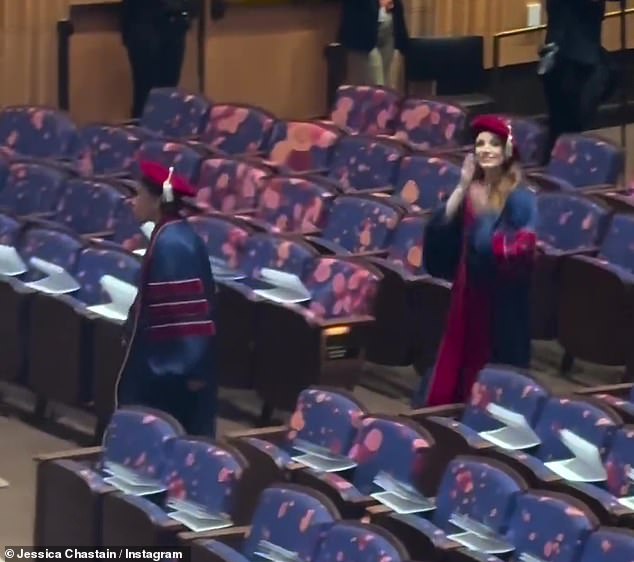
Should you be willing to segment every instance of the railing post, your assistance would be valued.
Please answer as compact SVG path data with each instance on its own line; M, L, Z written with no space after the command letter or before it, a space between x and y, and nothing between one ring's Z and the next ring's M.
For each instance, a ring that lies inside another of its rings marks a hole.
M70 77L70 38L74 32L74 26L70 20L61 20L57 22L57 34L58 38L57 51L57 63L58 67L57 71L58 79L58 107L65 111L69 111L70 107L70 95L69 91Z

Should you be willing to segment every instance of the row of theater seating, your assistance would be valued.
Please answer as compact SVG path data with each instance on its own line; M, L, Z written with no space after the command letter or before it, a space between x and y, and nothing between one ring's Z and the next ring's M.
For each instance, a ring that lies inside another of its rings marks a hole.
M444 324L450 285L425 274L422 257L425 211L433 209L455 184L459 171L449 154L446 159L423 154L385 158L385 163L396 162L396 169L382 179L356 186L369 191L397 176L400 196L389 198L348 193L342 178L354 176L360 156L349 157L349 167L323 169L330 179L309 174L298 176L277 175L264 163L218 155L206 159L190 145L154 138L140 145L140 155L174 165L199 186L198 204L209 212L190 217L223 271L215 270L221 284L219 311L223 385L255 387L268 405L291 409L300 390L313 383L335 381L350 388L357 382L365 349L370 360L386 364L416 364L422 372L433 359ZM119 250L142 250L146 241L131 213L130 202L136 184L123 178L75 178L62 160L28 161L12 151L0 195L0 205L14 215L2 217L2 244L15 247L25 262L34 256L61 266L81 282L71 298L53 298L25 290L23 281L34 281L34 269L0 287L7 313L2 329L8 342L2 374L3 379L25 383L41 397L76 405L92 404L101 418L110 413L114 380L121 357L119 325L91 315L85 308L102 303L105 297L98 281L107 274L134 284L139 261ZM539 196L541 220L539 231L542 246L535 293L535 338L558 338L573 355L611 364L629 364L629 292L623 282L632 268L630 253L630 218L618 216L610 222L609 211L590 199L559 193ZM311 298L310 308L272 305L253 291L267 287L260 271L268 266L299 276ZM198 102L175 91L158 90L152 94L141 129L151 131L147 138L171 132L157 129L159 123L181 123ZM577 174L600 173L616 183L619 155L617 150L611 159L596 160L590 154L572 153L550 162L570 163ZM30 115L27 121L35 127L30 136L1 125L21 112L7 109L10 119L0 116L0 131L11 131L6 138L35 141L37 131L46 140L55 135L44 126L53 113ZM350 146L381 145L384 141L344 135L339 142ZM606 287L589 307L580 287ZM118 161L129 163L116 172L134 178L135 152ZM90 145L111 156L116 143L103 139ZM606 143L580 137L573 146L608 147ZM131 135L133 129L109 127L108 131ZM609 330L596 320L607 316L611 319ZM62 318L69 329L63 332L54 330ZM602 193L603 201L616 201L619 196ZM338 105L344 101L351 94L343 88ZM564 155L564 138L554 153ZM50 372L51 361L60 368L53 377ZM568 267L574 274L559 280ZM169 117L170 106L179 117ZM580 266L590 272L578 274Z
M136 407L117 410L107 430L103 447L41 456L38 461L35 545L139 545L192 545L196 560L237 561L260 559L309 561L314 560L397 560L442 561L555 560L559 562L629 562L634 555L634 517L632 467L634 457L632 416L634 388L584 389L585 396L557 396L526 374L500 366L489 366L480 373L468 404L408 412L399 417L372 414L353 396L337 389L311 388L302 392L288 425L233 433L215 442L185 435L177 422L164 414Z

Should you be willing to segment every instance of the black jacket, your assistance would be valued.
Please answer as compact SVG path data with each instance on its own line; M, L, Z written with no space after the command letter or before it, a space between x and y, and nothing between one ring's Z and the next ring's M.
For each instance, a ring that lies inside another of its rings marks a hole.
M547 13L548 19L546 43L555 42L559 47L559 55L564 58L584 64L593 65L599 62L601 48L602 26L606 4L606 0L547 0Z
M379 0L343 0L341 22L339 32L339 41L346 49L368 52L375 48L378 42L379 16ZM408 33L405 21L403 5L401 0L394 0L393 19L395 48L402 53L406 52L409 41Z

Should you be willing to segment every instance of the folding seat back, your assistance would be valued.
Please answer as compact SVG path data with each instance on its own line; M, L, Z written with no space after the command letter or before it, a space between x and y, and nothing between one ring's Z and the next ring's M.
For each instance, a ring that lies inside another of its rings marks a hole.
M314 266L315 259L319 253L307 243L300 240L290 240L277 235L262 233L255 233L245 241L240 267L241 271L254 278L260 277L263 268L280 270L295 275L301 279L308 275Z
M75 296L80 301L89 306L111 301L109 297L101 287L100 281L103 276L108 275L137 287L140 270L140 259L126 252L110 248L90 247L80 253L74 277L82 287Z
M115 411L104 435L102 461L103 468L107 468L111 464L123 467L140 476L148 477L165 482L168 474L168 446L171 440L184 435L184 431L181 425L171 416L163 412L143 407L125 407Z
M408 98L403 103L395 125L395 138L406 143L416 150L426 150L439 147L457 147L462 143L467 121L467 113L462 107L446 102L422 99Z
M404 546L397 539L384 529L375 525L353 521L342 521L332 526L319 545L317 553L313 559L316 562L401 562L410 559Z
M340 516L333 504L321 494L310 489L291 485L273 485L262 492L252 518L251 530L242 547L241 552L247 559L252 560L263 540L296 554L302 562L309 562L312 558L321 538Z
M539 217L538 226L538 237L540 241L555 249L562 251L571 251L587 249L597 245L601 236L604 234L609 216L607 209L587 198L564 192L541 193L537 199Z
M607 185L616 185L623 181L625 161L623 149L610 142L594 137L576 134L577 135L562 135L556 142L547 170L548 174L565 181L573 187L577 188Z
M6 246L15 247L21 231L22 225L16 220L13 217L0 213L0 244Z
M326 219L331 201L335 194L334 189L317 179L277 176L266 179L261 194L257 214L257 218L272 226L277 232L293 232L310 233L322 227Z
M89 125L80 130L80 141L82 148L79 167L83 175L109 176L114 175L132 175L135 169L136 157L141 141L139 137L129 130L107 125Z
M366 134L371 135L390 134L395 120L398 114L401 97L399 93L388 88L377 86L365 86L343 85L337 89L334 108L331 113L331 119L334 124L349 134Z
M0 112L0 146L6 147L10 154L46 159L74 159L79 148L77 128L68 115L52 108L33 106L15 106L3 108Z
M375 252L387 249L394 233L404 213L402 209L391 202L368 196L346 195L337 197L333 203L325 226L322 233L322 237L338 244L351 253Z
M544 406L542 413L535 427L535 432L539 437L541 442L535 454L544 462L571 458L571 452L562 440L562 431L566 430L595 446L603 459L615 430L623 424L620 418L606 406L602 407L587 400L580 400L568 398L551 397Z
M628 425L617 430L614 435L613 439L605 460L605 467L607 475L606 485L610 493L618 498L630 498L634 496L634 475L632 472L634 465L634 426Z
M269 175L270 171L264 167L230 158L217 157L204 160L201 167L196 201L197 205L203 209L214 209L226 214L255 208L262 189L265 176Z
M461 171L460 167L444 159L432 156L418 155L410 155L404 157L401 161L395 184L395 194L406 203L423 210L432 210L438 207L453 191L460 181Z
M353 477L353 485L364 495L381 489L374 481L378 478L387 478L398 483L416 489L420 488L423 472L433 450L434 440L427 431L410 421L393 418L372 416L365 418L351 448L348 457L357 463Z
M227 264L230 269L237 269L240 265L241 257L246 240L249 236L250 232L236 222L226 218L218 217L193 216L188 219L193 228L202 239L206 246L210 256L220 259Z
M228 155L239 155L260 153L268 151L270 138L276 120L273 115L258 107L239 104L215 104L211 109L208 120L203 131L200 139L207 147Z
M324 171L328 169L332 151L339 137L339 133L326 125L318 123L305 121L278 121L273 128L270 144L269 158L272 163L283 171L290 172Z
M472 387L470 399L465 408L461 421L469 427L479 432L497 430L505 425L496 419L487 410L492 404L523 416L530 427L535 426L550 396L550 392L533 379L513 369L500 366L487 366L479 374L477 380Z
M78 234L82 234L108 232L112 230L120 208L124 204L125 196L117 187L108 183L83 179L72 179L66 183L66 187L55 212L55 220Z
M18 243L18 251L24 263L28 265L31 258L35 257L58 266L72 274L75 268L79 254L83 246L82 242L71 234L57 230L34 226L23 231ZM43 275L31 268L25 275L24 281L34 281Z
M361 423L361 419L365 414L364 408L353 395L342 390L333 390L317 387L304 390L299 395L296 408L289 421L289 431L286 437L288 443L307 442L327 450L334 455L345 455L349 452Z
M168 142L160 140L149 140L140 145L138 156L138 161L142 161L147 160L156 162L168 167L174 167L174 172L191 183L196 184L198 180L203 157L199 152L187 145L174 142Z
M132 252L147 247L148 240L141 230L140 225L133 211L133 207L134 203L132 199L125 199L120 206L114 219L113 229L114 233L111 239L114 243L121 245L127 251Z
M189 138L200 135L210 109L210 102L202 96L192 94L173 88L155 88L150 93L140 120L140 126L157 135L168 138L181 139Z
M550 560L556 562L576 562L581 552L583 544L591 532L597 528L598 522L593 513L583 504L573 498L555 493L539 491L531 491L518 496L514 512L510 519L508 532L505 538L516 547L512 559L522 560L521 554L529 555L541 560Z
M406 152L399 144L385 140L379 140L363 136L346 136L341 138L335 146L329 168L328 177L346 189L361 191L369 191L393 186L397 175L400 161Z
M610 527L602 527L590 535L585 544L579 562L593 562L597 561L614 562L629 562L634 559L634 531L630 529Z
M421 216L405 216L399 223L392 237L387 256L388 261L403 268L404 270L413 275L423 275L426 273L423 262L423 245L426 222L425 218Z
M187 506L200 509L206 514L231 520L238 498L238 487L247 467L247 462L241 454L228 446L218 444L208 439L191 437L179 437L169 443L167 449L167 506L177 509Z
M68 176L58 169L35 163L16 163L9 167L9 173L5 185L0 191L0 206L20 216L39 213L50 213L55 209Z
M627 215L615 215L612 219L608 230L600 248L598 257L612 264L634 273L634 217Z
M372 315L380 277L371 269L362 264L333 258L317 258L315 269L303 283L311 294L310 312L319 318L326 319L368 315Z
M436 508L433 514L433 521L440 528L448 532L456 526L460 528L459 522L461 517L483 525L497 535L502 535L506 530L509 518L513 512L518 497L528 489L527 483L515 472L502 463L482 457L459 456L450 462L445 471L436 498Z

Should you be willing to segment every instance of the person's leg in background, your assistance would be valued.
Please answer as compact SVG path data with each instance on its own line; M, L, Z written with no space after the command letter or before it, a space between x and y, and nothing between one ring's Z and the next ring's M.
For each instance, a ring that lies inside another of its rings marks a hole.
M151 20L131 23L126 33L125 42L132 73L133 95L132 118L139 118L142 113L150 91L155 86L157 69L161 68L162 63L160 56L159 31Z
M382 80L380 85L387 86L393 86L392 73L392 65L394 58L395 49L393 21L391 18L379 24L378 49L380 57Z
M160 63L157 67L158 69L155 87L164 87L173 88L179 86L186 48L187 32L189 28L189 23L188 19L180 16L174 16L166 20L161 26L159 48L159 57Z
M383 85L383 76L381 56L379 50L376 48L369 52L352 50L348 50L346 54L347 74L347 83L353 85Z

